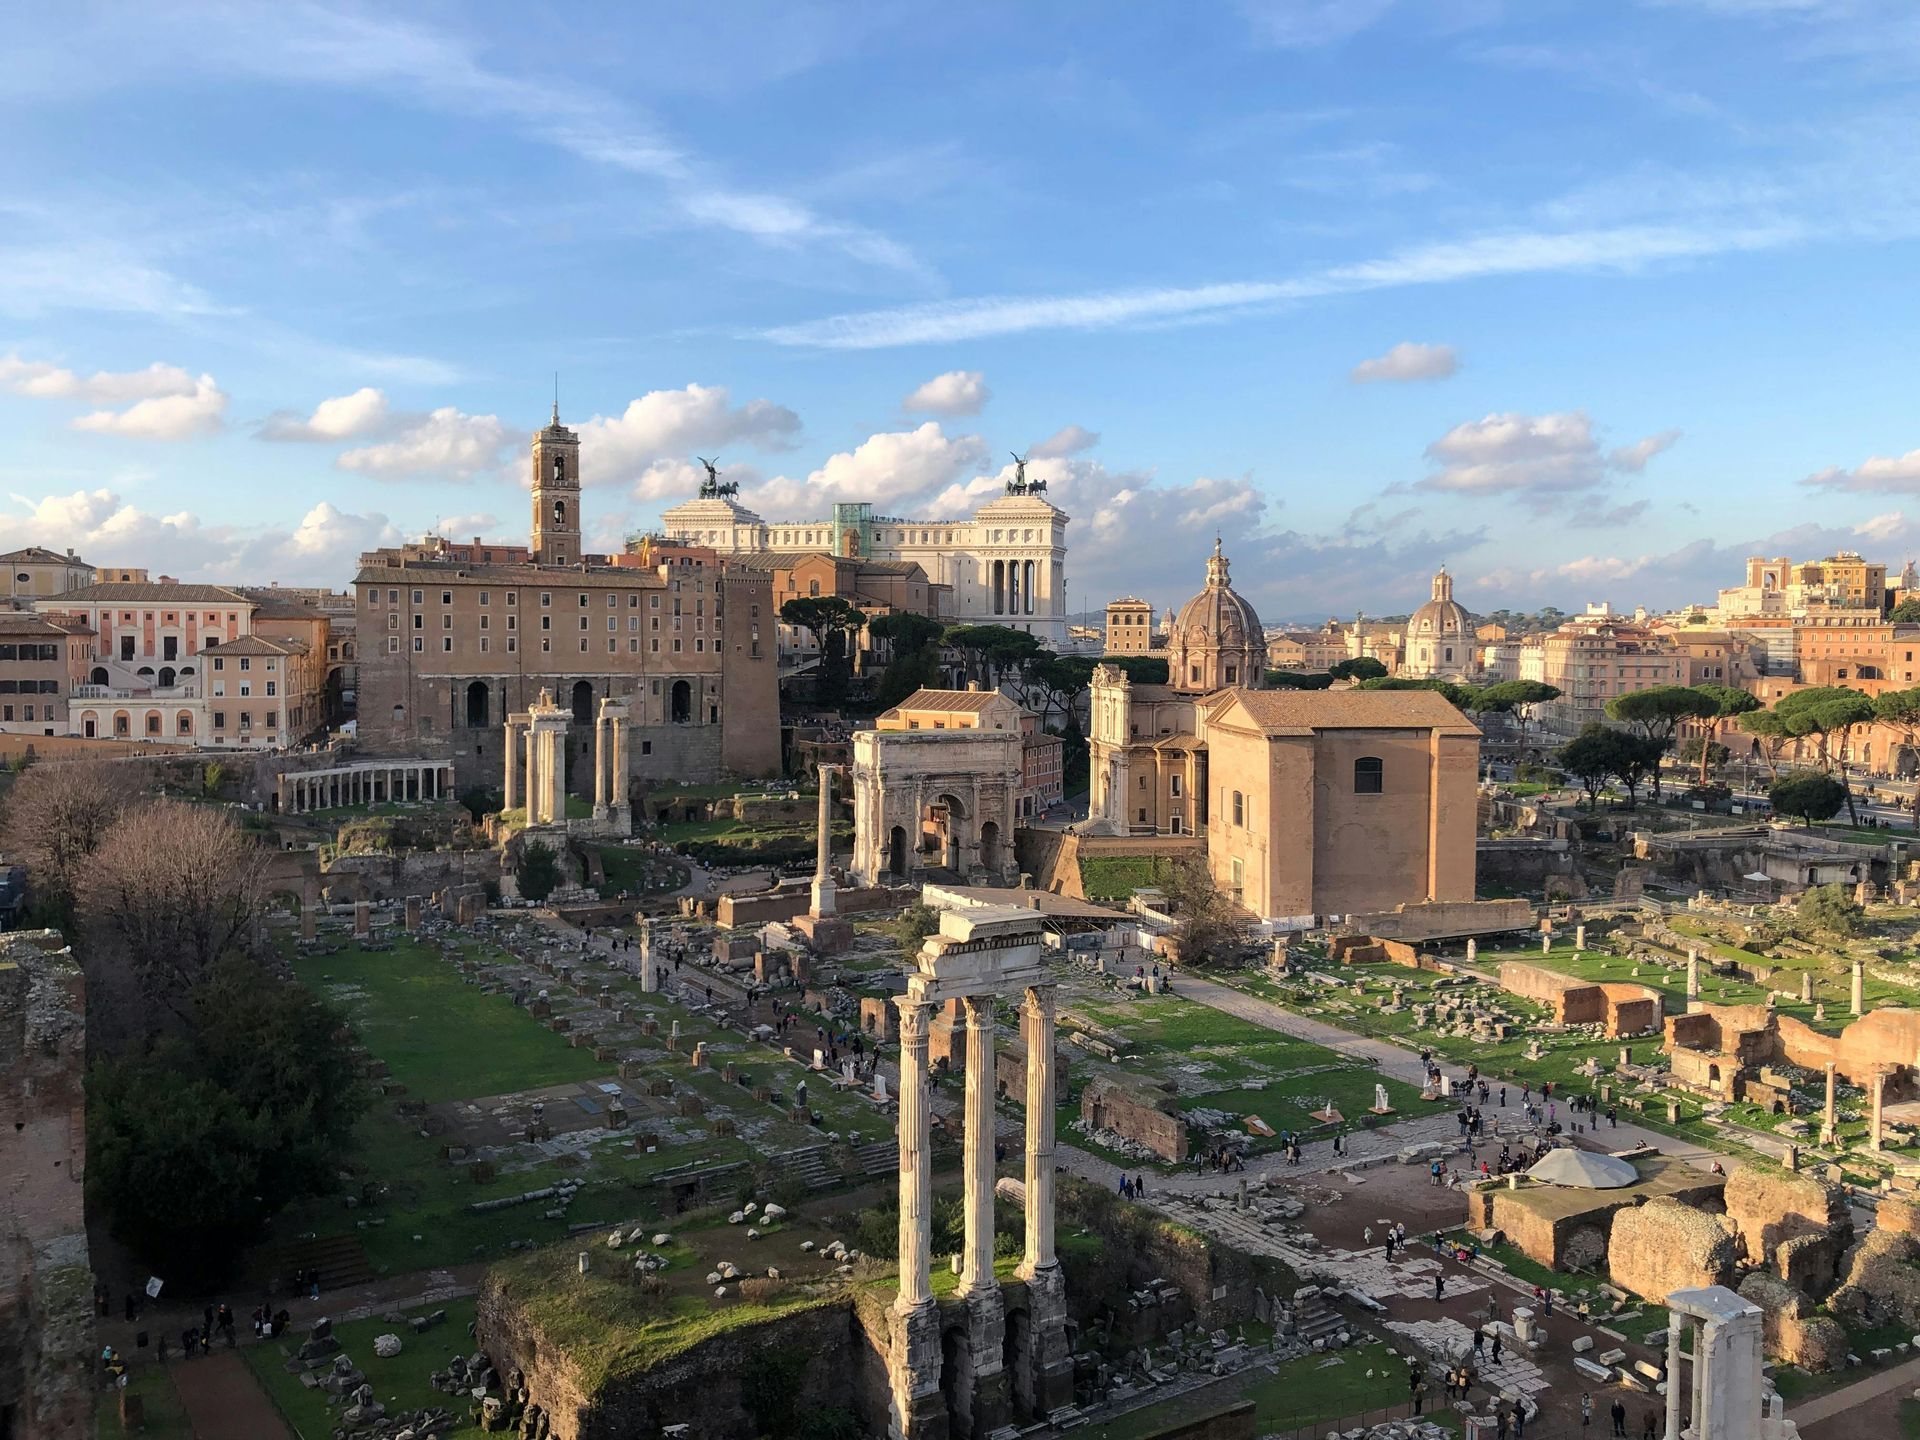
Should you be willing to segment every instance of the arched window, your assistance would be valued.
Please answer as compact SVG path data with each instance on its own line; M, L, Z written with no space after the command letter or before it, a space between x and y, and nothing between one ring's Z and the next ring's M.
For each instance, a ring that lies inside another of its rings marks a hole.
M1379 757L1366 756L1357 758L1354 763L1353 790L1355 794L1378 794L1383 792L1384 771L1383 762Z
M158 676L158 685L162 688L172 688L176 681L176 672L170 667L161 667Z
M109 683L108 671L103 667L94 667L91 671L89 677L89 684L103 686Z
M820 593L820 586L818 580L809 580L809 597L817 597Z
M485 728L489 722L489 710L490 692L486 681L476 680L468 685L466 695L466 723L469 728Z
M564 527L566 523L566 501L557 499L554 505L554 522L557 527Z
M688 723L691 716L691 688L689 682L681 679L673 683L670 693L670 718L673 723Z

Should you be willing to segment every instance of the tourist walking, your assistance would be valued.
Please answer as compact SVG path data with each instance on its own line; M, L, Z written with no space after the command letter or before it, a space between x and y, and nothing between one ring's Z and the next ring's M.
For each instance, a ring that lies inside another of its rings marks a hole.
M1587 1429L1590 1424L1592 1416L1592 1399L1590 1393L1583 1392L1579 1401L1581 1425L1583 1432Z
M1616 1398L1610 1406L1610 1414L1612 1422L1612 1429L1611 1434L1616 1437L1624 1437L1627 1433L1625 1428L1626 1410L1623 1402Z

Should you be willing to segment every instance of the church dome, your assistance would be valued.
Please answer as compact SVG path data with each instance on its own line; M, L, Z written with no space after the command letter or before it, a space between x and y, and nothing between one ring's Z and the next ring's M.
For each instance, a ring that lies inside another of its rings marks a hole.
M1169 681L1175 689L1205 693L1236 684L1257 688L1263 684L1267 651L1263 627L1254 607L1230 586L1229 563L1217 537L1214 552L1208 560L1207 586L1181 607L1173 623L1168 645Z
M1414 678L1467 679L1475 669L1474 650L1475 629L1469 613L1453 599L1452 578L1443 567L1432 579L1432 598L1413 612L1406 625L1404 673Z

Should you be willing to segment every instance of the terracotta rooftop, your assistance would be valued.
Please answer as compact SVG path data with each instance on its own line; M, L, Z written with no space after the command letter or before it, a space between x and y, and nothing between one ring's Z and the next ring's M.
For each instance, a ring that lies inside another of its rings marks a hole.
M304 654L307 647L297 642L286 640L274 640L259 636L243 636L231 641L205 647L203 654L218 656L288 656Z
M945 713L983 713L998 702L1013 703L996 690L964 691L922 688L909 695L886 713L893 714L911 711L929 711Z
M1468 719L1439 693L1428 690L1337 690L1315 691L1235 689L1231 696L1263 727L1293 729L1475 728ZM1215 707L1216 718L1227 707Z
M183 605L217 604L251 606L254 602L238 591L217 585L141 582L102 582L65 591L55 596L44 597L45 602L62 605L70 603L97 604L171 603Z
M0 611L0 635L13 636L37 636L48 637L76 633L92 633L91 627L84 622L66 617L47 617L25 612Z
M58 553L45 547L29 546L0 555L0 562L56 563L88 568L92 567L75 555Z

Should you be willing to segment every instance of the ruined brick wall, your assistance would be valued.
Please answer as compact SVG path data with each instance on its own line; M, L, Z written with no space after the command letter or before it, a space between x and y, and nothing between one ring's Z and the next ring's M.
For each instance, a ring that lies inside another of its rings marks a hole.
M1830 1316L1818 1315L1812 1302L1802 1292L1774 1276L1756 1271L1743 1280L1737 1293L1763 1310L1763 1345L1766 1355L1778 1362L1796 1365L1815 1373L1839 1369L1846 1364L1850 1340L1843 1326Z
M1828 1297L1828 1306L1836 1315L1869 1327L1896 1321L1907 1327L1920 1327L1920 1240L1911 1234L1874 1229L1848 1255L1848 1269L1839 1287Z
M1608 1038L1634 1035L1661 1028L1662 1008L1661 995L1645 987L1631 984L1608 983L1598 986L1603 995L1605 1032Z
M1779 1056L1796 1065L1821 1071L1830 1059L1849 1082L1862 1085L1876 1069L1911 1065L1920 1050L1920 1011L1890 1007L1875 1010L1845 1027L1837 1038L1824 1036L1795 1019L1776 1017Z
M1026 1044L1022 1036L1001 1034L995 1048L996 1089L999 1095L1023 1104L1026 1094ZM1061 1045L1056 1032L1054 1047L1055 1107L1069 1099L1068 1054Z
M21 1435L92 1434L94 1411L91 1364L95 1354L90 1273L84 1217L85 1120L83 1086L86 1040L84 979L56 932L23 932L0 937L0 1410L11 1410Z
M1177 1162L1187 1158L1189 1151L1188 1129L1184 1118L1160 1108L1165 1101L1157 1097L1131 1091L1119 1082L1105 1078L1094 1078L1083 1089L1082 1116L1091 1127L1111 1130L1148 1147L1164 1158Z
M1746 1163L1730 1174L1723 1194L1728 1216L1740 1231L1749 1261L1768 1268L1816 1300L1823 1299L1837 1281L1840 1258L1852 1241L1853 1229L1850 1208L1841 1188L1807 1173L1797 1173Z
M1621 1211L1614 1219L1608 1253L1608 1266L1613 1283L1656 1303L1663 1303L1673 1290L1727 1284L1742 1253L1738 1227L1727 1217L1704 1212L1678 1200L1661 1196L1638 1208Z

